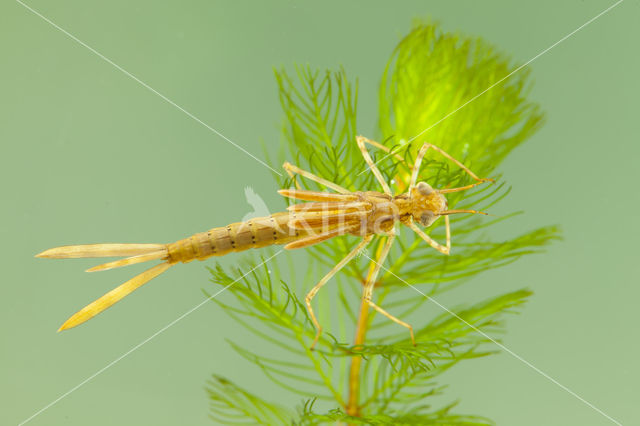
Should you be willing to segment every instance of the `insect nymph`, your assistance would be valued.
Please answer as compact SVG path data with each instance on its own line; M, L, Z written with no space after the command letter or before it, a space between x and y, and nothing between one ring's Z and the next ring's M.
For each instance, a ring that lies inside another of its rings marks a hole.
M374 303L372 299L374 284L382 264L387 256L396 236L395 227L399 223L409 227L432 247L444 254L450 254L451 240L449 215L457 213L484 213L473 210L448 210L448 204L444 194L466 190L490 180L480 178L461 163L436 146L426 143L420 149L413 166L407 192L395 196L367 151L366 143L389 151L387 147L358 135L356 141L365 161L384 191L353 192L288 163L283 166L291 177L298 175L318 183L336 193L284 188L278 192L287 197L309 202L291 205L286 211L217 228L168 244L98 244L65 246L49 249L36 256L48 258L76 258L126 256L126 258L93 267L87 271L100 271L152 260L162 260L159 264L136 276L88 305L69 318L59 329L63 330L77 326L106 309L139 287L177 263L183 263L276 244L285 244L286 249L306 247L346 234L359 236L363 239L330 271L309 291L305 299L306 305L317 332L311 347L315 346L321 334L322 328L315 315L311 303L318 290L372 241L376 235L386 236L386 240L363 289L363 299L373 308L391 320L410 330L411 341L415 344L412 327ZM423 158L429 149L435 150L453 162L477 182L459 188L435 189L425 182L416 182ZM441 216L445 217L446 241L444 246L425 234L421 227L429 227Z

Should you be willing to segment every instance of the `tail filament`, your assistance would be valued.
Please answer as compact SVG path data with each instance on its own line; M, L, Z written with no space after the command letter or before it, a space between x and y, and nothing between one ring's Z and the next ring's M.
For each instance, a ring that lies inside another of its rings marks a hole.
M152 279L163 273L175 263L169 261L167 247L163 244L92 244L90 245L75 245L58 247L46 250L35 256L43 258L84 258L126 256L125 258L93 267L87 270L88 272L101 271L153 260L165 260L165 261L145 271L117 287L91 303L73 315L61 325L58 331L72 328L85 322L111 306Z

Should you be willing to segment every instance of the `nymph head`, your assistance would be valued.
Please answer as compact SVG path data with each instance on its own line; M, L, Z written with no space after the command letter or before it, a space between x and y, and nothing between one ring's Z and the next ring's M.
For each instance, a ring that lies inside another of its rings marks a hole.
M436 190L425 182L419 182L410 190L411 198L411 215L414 221L425 227L432 225L440 216L454 214L462 213L481 214L485 215L488 213L467 209L448 210L448 203L444 195L445 193L456 192L475 186L475 185L460 188Z
M411 191L411 196L412 206L411 213L415 222L419 222L422 226L427 227L434 223L440 215L441 212L446 211L448 206L446 198L438 191L425 182L419 182Z

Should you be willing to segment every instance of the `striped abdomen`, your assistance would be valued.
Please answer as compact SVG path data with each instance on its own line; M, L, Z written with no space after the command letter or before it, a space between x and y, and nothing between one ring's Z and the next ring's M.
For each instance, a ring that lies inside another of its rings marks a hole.
M192 236L167 245L168 253L167 261L171 263L180 262L186 263L195 259L202 260L212 256L222 256L232 252L238 252L253 248L259 248L276 244L286 244L308 235L302 230L290 228L288 224L291 217L290 212L280 212L267 217L255 218L245 222L232 223L224 227L214 228L208 231L196 234Z

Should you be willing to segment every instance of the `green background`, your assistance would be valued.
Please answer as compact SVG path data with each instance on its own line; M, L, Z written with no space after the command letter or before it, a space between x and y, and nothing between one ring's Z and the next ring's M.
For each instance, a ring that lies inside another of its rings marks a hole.
M36 260L35 253L57 245L102 242L167 242L239 219L251 210L242 192L251 185L273 211L283 208L270 171L15 1L0 4L0 182L2 206L0 210L0 338L0 424L18 424L202 301L209 274L200 262L177 267L88 324L63 334L55 330L70 314L140 270L132 268L90 275L82 271L96 262ZM623 424L639 423L638 313L638 212L640 201L637 189L639 62L637 53L639 2L628 0L530 64L535 85L530 96L548 113L542 130L510 156L500 169L514 191L491 213L527 212L494 231L510 235L547 224L560 224L566 238L541 255L527 257L507 267L484 274L463 290L478 299L529 286L535 293L521 315L509 318L504 345ZM445 29L486 38L522 64L614 3L610 1L305 2L209 1L158 2L30 1L30 6L250 152L262 158L262 141L274 156L280 139L281 116L272 67L304 62L320 68L344 66L360 82L359 133L372 135L377 117L377 84L390 52L416 16L440 21ZM210 302L32 419L30 425L210 424L204 385L211 373L221 373L247 389L290 407L301 400L275 387L254 367L236 356L224 339L233 338L250 347L252 339ZM485 415L502 425L604 425L613 423L514 357L506 353L463 363L444 376L448 387L444 401L461 399L457 412Z

